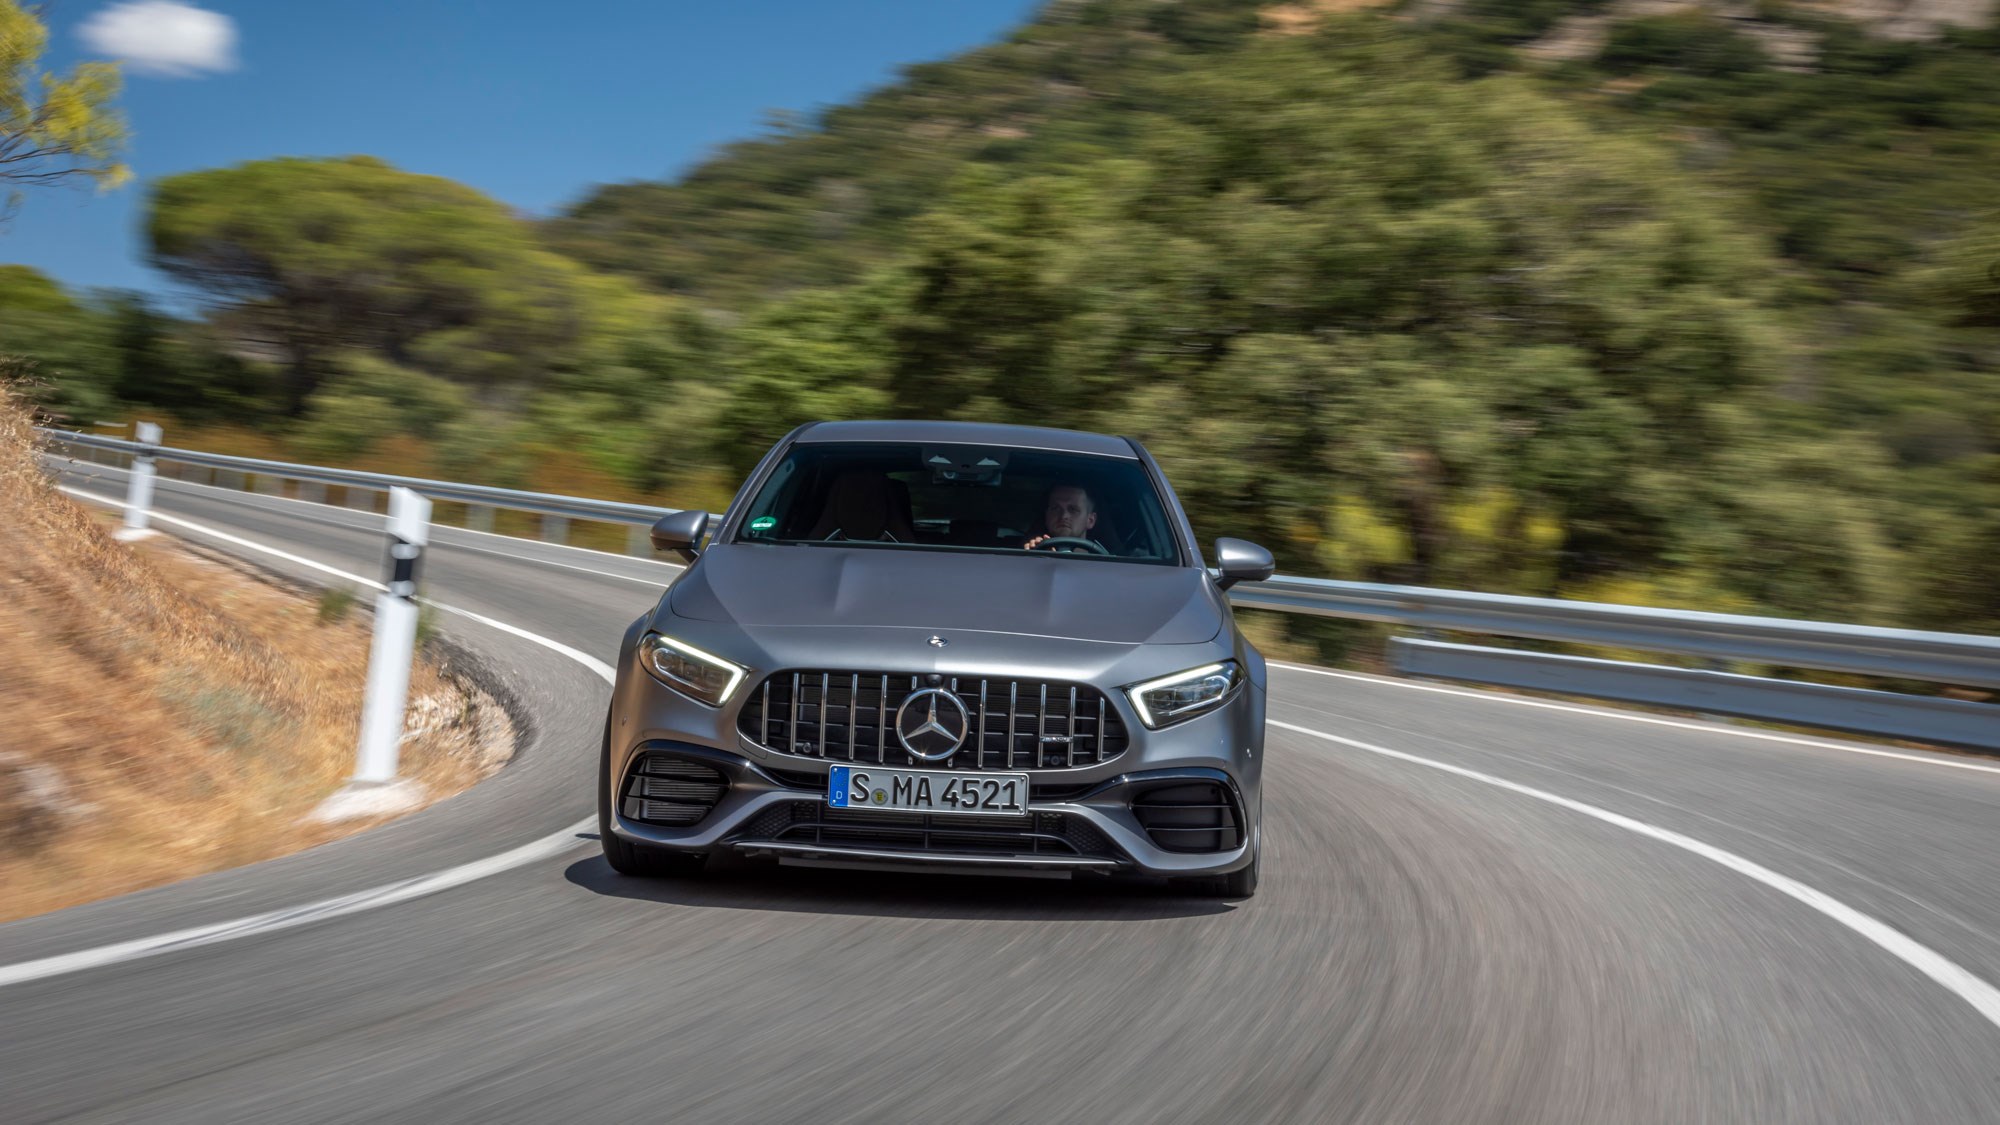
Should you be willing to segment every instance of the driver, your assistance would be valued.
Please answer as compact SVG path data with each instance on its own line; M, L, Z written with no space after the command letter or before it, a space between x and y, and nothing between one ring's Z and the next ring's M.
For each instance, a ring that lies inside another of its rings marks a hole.
M1098 517L1093 499L1084 487L1071 484L1059 484L1050 488L1046 499L1043 517L1044 534L1033 537L1023 544L1023 549L1033 549L1053 538L1089 538L1088 534L1096 525Z

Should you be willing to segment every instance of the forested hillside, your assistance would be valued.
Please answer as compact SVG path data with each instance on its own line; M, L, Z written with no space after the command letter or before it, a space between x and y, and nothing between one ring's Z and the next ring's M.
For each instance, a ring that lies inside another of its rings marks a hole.
M168 179L153 195L154 259L213 299L202 323L174 323L127 297L74 298L22 274L0 281L0 348L35 364L51 407L78 417L165 410L214 439L317 458L714 505L769 440L802 419L885 414L1022 421L1134 433L1162 456L1203 534L1265 541L1291 572L1973 629L2000 629L2000 104L2000 35L1989 27L1848 23L1820 6L1473 0L1425 3L1064 0L999 44L911 71L896 85L733 146L676 182L607 186L534 228L469 190L367 161L277 161Z

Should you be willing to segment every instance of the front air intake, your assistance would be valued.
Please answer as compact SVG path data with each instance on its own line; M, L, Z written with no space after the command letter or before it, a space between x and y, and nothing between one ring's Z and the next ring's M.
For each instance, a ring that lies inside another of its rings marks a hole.
M1243 843L1240 816L1228 790L1220 782L1192 781L1146 789L1135 798L1132 805L1133 813L1154 843L1163 850L1178 853L1230 852Z
M665 827L686 827L699 822L711 811L727 791L728 781L715 769L693 761L659 754L648 754L641 757L628 774L622 797L621 811L626 819Z

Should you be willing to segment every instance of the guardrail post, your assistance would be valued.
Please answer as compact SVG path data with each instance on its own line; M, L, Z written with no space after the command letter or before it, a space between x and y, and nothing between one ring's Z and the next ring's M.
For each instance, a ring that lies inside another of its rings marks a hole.
M349 485L346 489L345 499L347 507L359 510L374 511L374 491L365 488Z
M626 554L639 557L649 557L653 552L650 533L650 527L636 524L628 525L628 534Z
M320 482L300 479L297 485L297 500L324 504L327 498L326 485Z
M135 425L135 437L141 446L131 465L128 482L128 492L122 528L113 534L115 539L128 542L146 538L153 534L149 526L150 512L156 473L156 457L163 435L162 428L157 424L141 421Z
M560 544L566 544L569 520L562 516L544 514L541 518L541 537L543 541Z
M421 803L421 789L413 783L396 778L419 615L415 594L432 506L429 500L411 489L391 488L384 590L377 595L373 633L355 774L349 784L316 807L311 818L322 821L388 815Z
M465 526L468 529L488 533L493 533L495 519L494 508L485 505L468 504L466 509Z

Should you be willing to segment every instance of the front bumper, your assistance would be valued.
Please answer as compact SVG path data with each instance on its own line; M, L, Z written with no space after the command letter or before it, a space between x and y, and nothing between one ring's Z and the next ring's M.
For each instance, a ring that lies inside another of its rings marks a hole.
M821 866L1052 875L1109 874L1180 877L1226 874L1250 863L1255 855L1258 818L1254 800L1228 771L1206 766L1141 769L1078 785L1072 778L1035 777L1027 817L1020 821L996 822L902 813L846 813L827 807L825 772L767 767L744 756L676 740L652 739L631 748L613 777L611 831L633 843L689 853L725 853ZM700 764L721 774L728 786L718 802L696 823L680 828L648 823L624 815L619 795L625 793L624 769L653 753ZM1239 843L1224 850L1193 852L1165 848L1132 809L1135 798L1173 785L1216 785L1232 807Z

